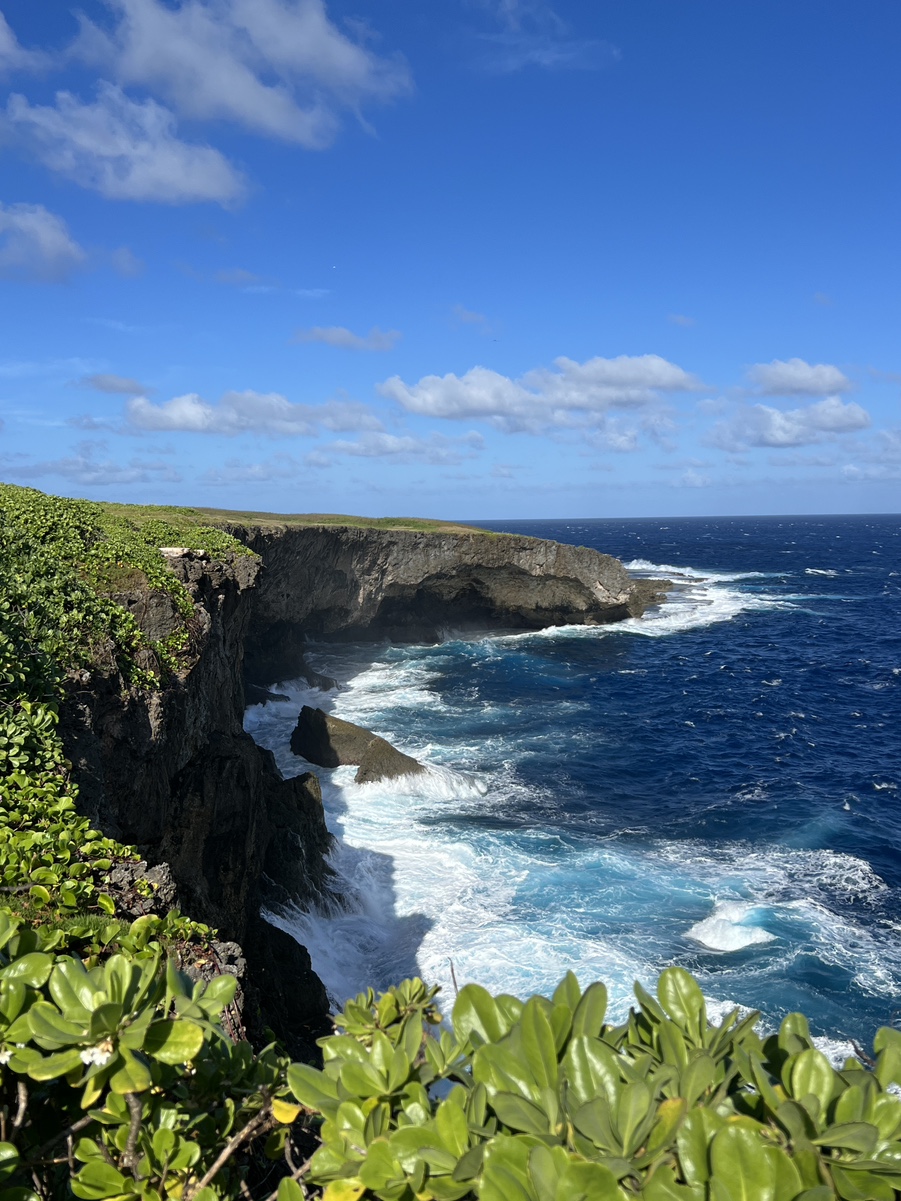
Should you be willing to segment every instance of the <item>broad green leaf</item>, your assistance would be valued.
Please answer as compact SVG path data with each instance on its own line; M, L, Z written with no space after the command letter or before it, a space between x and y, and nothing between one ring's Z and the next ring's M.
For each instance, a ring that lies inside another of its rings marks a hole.
M546 1201L537 1196L532 1187L528 1172L528 1165L531 1146L523 1139L506 1136L498 1136L487 1145L479 1192L479 1201Z
M306 1195L296 1180L289 1178L285 1178L280 1181L277 1192L277 1201L305 1201Z
M532 1134L547 1134L549 1130L548 1116L538 1107L518 1093L499 1092L494 1095L492 1104L495 1112L502 1123L514 1130Z
M725 1125L724 1119L707 1108L698 1108L689 1112L677 1134L677 1145L680 1164L684 1178L689 1185L705 1185L710 1178L709 1147L714 1134Z
M467 984L460 992L454 1004L452 1017L455 1034L460 1041L464 1041L474 1033L479 1041L492 1043L500 1040L509 1028L496 1002L486 990L477 984Z
M792 1065L790 1079L792 1095L799 1101L811 1094L819 1101L820 1113L824 1114L831 1100L836 1077L829 1061L823 1053L815 1048L808 1048L800 1053Z
M289 1087L299 1102L309 1109L331 1114L337 1109L338 1097L336 1082L326 1074L306 1064L294 1063L289 1066L286 1074Z
M17 980L36 988L42 987L50 976L54 963L54 959L52 955L39 952L32 952L13 960L10 964L0 970L0 979Z
M669 967L662 972L658 982L657 993L661 1005L668 1015L692 1039L701 1044L707 1024L706 1007L701 989L690 973L679 967Z
M32 1063L28 1066L28 1075L33 1079L39 1081L47 1081L61 1077L76 1069L84 1067L79 1049L74 1048L57 1052Z
M527 1003L521 1016L521 1033L522 1045L526 1060L533 1076L540 1088L557 1089L558 1070L555 1039L550 1023L539 998L533 996Z
M578 1102L583 1104L600 1094L610 1101L615 1101L622 1084L621 1075L621 1061L611 1047L597 1038L582 1037L572 1037L564 1058L563 1069L573 1094Z
M596 1163L570 1163L558 1185L555 1201L626 1201L626 1195L618 1185L615 1175L606 1166Z
M69 1185L75 1196L90 1201L99 1201L104 1198L116 1197L127 1191L127 1178L112 1166L102 1160L94 1159L83 1167Z
M626 1085L621 1092L617 1107L617 1127L624 1154L629 1157L634 1151L633 1142L636 1132L650 1115L652 1111L652 1094L647 1085L639 1082L633 1082Z
M871 1172L865 1171L852 1171L848 1165L840 1166L833 1164L830 1169L837 1194L845 1201L893 1201L896 1195L894 1190L888 1182Z
M204 1040L203 1028L186 1019L164 1019L153 1022L149 1027L145 1036L143 1048L146 1053L161 1062L169 1064L183 1064L191 1061L199 1054Z
M114 1093L122 1094L144 1092L152 1086L152 1079L146 1064L133 1053L125 1048L119 1048L120 1065L110 1078L110 1087Z
M812 1140L815 1145L854 1151L867 1155L873 1152L879 1139L879 1131L874 1125L864 1122L848 1122L834 1125L826 1129L821 1136Z
M570 969L553 993L552 1000L554 1004L566 1006L573 1014L577 1008L582 996L578 980L574 973Z
M65 1047L74 1043L83 1044L87 1039L87 1032L84 1025L64 1019L54 1006L42 1000L34 1001L28 1012L27 1019L32 1035L39 1044L50 1049Z
M708 1054L700 1054L691 1060L681 1074L679 1085L679 1094L686 1099L689 1105L694 1105L698 1098L713 1085L716 1079L716 1066Z
M724 1184L734 1201L774 1201L776 1188L776 1164L767 1154L765 1145L756 1131L743 1124L736 1123L727 1125L715 1134L710 1146L711 1176Z

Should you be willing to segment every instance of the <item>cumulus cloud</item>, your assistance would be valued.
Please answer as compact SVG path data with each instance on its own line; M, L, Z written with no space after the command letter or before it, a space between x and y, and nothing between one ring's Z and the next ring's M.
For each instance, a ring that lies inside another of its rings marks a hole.
M64 220L41 205L15 204L7 206L0 203L0 277L25 279L48 282L63 282L87 262L86 252L72 237Z
M555 360L553 369L540 367L514 379L478 365L461 376L451 373L444 376L427 375L411 386L395 375L380 386L379 391L412 412L443 418L486 418L505 430L541 430L550 426L571 424L574 418L596 417L614 408L641 408L658 402L662 393L694 391L704 387L696 377L657 355L621 356L611 359L596 357L581 364L564 356Z
M749 447L779 448L804 446L829 440L837 436L862 430L870 426L870 414L856 402L844 402L836 395L805 406L790 410L781 410L762 404L744 407L728 421L719 422L714 428L710 441L723 449L737 450Z
M97 373L83 376L78 382L81 386L105 393L129 396L143 396L153 390L133 379L110 373Z
M165 97L181 115L195 119L232 120L255 132L314 148L328 146L336 136L342 111L357 113L366 101L386 101L410 89L410 75L402 57L381 57L329 20L323 0L185 0L172 6L159 0L105 0L117 19L111 32L85 17L75 50L84 59L111 71L120 84L146 87Z
M227 392L218 403L209 403L193 392L156 404L142 396L129 400L126 410L127 420L132 429L146 431L177 431L207 434L234 435L245 433L258 433L270 436L312 436L322 427L333 432L382 429L378 418L363 405L353 401L333 400L317 406L293 403L280 394L248 390Z
M456 439L433 433L427 440L408 435L396 435L384 432L365 433L358 441L335 441L322 449L326 456L329 452L357 457L386 459L399 463L427 463L437 465L455 464L477 455L484 445L483 437L474 431Z
M298 331L292 341L303 344L320 343L338 348L369 351L389 351L403 335L397 330L382 331L379 327L374 327L365 335L358 335L346 328L337 326L317 327Z
M68 92L58 92L54 106L30 105L23 95L13 94L7 104L7 123L46 167L110 199L152 201L175 204L204 201L228 204L239 200L245 191L244 179L219 151L209 146L187 143L177 138L174 114L150 98L141 102L129 99L117 86L100 82L95 103L84 103Z
M0 11L0 73L17 70L37 70L47 65L47 56L41 52L29 50L21 46L1 11Z
M798 395L816 395L823 396L849 391L853 386L851 382L838 367L828 364L810 364L798 357L787 360L775 360L767 364L754 364L748 371L748 377L767 395L785 396Z
M118 463L107 456L106 444L102 442L83 442L76 446L72 454L55 459L38 460L22 457L8 458L2 467L8 476L29 481L47 476L60 477L80 486L104 486L141 483L181 483L183 477L172 465L163 461L134 457L126 463Z
M276 454L265 460L256 462L248 462L236 459L227 460L223 465L208 469L201 478L204 483L216 486L229 485L236 483L264 483L293 478L299 475L303 469L303 464L288 454Z

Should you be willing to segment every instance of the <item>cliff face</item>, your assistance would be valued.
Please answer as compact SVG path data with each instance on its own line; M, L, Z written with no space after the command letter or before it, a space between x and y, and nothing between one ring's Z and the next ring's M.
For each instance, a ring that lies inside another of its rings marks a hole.
M316 776L283 780L272 757L243 732L244 666L250 679L263 684L301 673L306 638L437 640L448 630L526 629L565 623L590 624L615 621L640 612L658 594L655 585L634 583L618 561L595 551L513 536L343 527L237 527L225 526L261 557L234 555L226 562L212 562L204 552L164 550L170 567L191 592L195 611L188 623L189 650L176 677L157 693L129 692L111 665L73 677L60 728L80 789L81 807L101 829L140 849L164 884L160 905L176 902L188 915L218 928L224 938L241 942L247 963L245 1019L253 1032L270 1025L296 1055L308 1051L327 1014L327 997L304 948L258 917L260 906L313 899L328 891L328 836ZM138 586L117 596L154 641L185 627L167 594Z
M196 606L189 627L191 651L179 675L157 693L130 693L117 675L99 670L74 678L61 715L61 732L79 784L81 807L102 830L138 847L150 864L168 864L181 910L243 944L251 980L267 977L267 996L250 997L263 1003L260 1020L278 1027L288 1041L327 1012L326 997L304 950L258 918L260 905L290 898L310 898L327 885L325 855L330 842L315 776L283 780L272 757L243 732L243 643L260 562L249 556L236 556L228 563L212 563L200 552L170 555L170 566L188 587ZM117 597L155 640L183 625L166 594L139 589ZM287 971L279 985L279 962ZM289 988L291 996L281 996L281 985Z
M542 628L550 625L607 623L641 613L653 593L634 582L618 560L590 549L516 536L343 527L267 528L228 525L228 530L261 556L264 568L254 599L253 618L246 645L247 678L261 684L298 672L304 639L386 639L411 642L440 640L447 632Z

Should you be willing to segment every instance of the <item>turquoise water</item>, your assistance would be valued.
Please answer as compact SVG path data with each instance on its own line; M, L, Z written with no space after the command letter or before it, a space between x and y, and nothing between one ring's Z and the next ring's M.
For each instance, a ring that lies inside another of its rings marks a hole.
M800 1007L824 1040L869 1039L876 1027L901 1016L901 521L894 517L511 522L496 527L586 545L619 556L637 573L670 576L678 585L666 606L621 625L447 641L438 646L316 646L310 661L339 680L339 690L322 694L295 682L278 682L292 701L248 709L247 728L275 753L286 775L310 768L287 748L300 703L315 703L371 728L430 765L429 775L377 785L354 786L352 768L321 771L330 826L340 840L332 860L347 901L342 909L275 916L305 944L336 1002L367 984L384 985L414 971L451 989L451 976L522 994L551 988L569 967L583 980L605 978L619 1011L627 1009L634 978L649 986L663 967L677 961L698 974L712 1002L760 1008L769 1024Z

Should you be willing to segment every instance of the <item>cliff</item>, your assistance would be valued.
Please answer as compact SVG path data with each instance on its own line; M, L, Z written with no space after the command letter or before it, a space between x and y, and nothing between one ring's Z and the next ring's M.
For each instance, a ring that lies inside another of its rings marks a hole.
M304 949L257 917L261 905L293 898L310 900L328 886L325 856L330 843L315 775L284 781L271 756L243 732L242 658L252 593L260 571L259 559L241 554L216 563L203 552L185 551L168 556L170 568L187 587L195 604L189 624L190 644L177 672L159 692L129 690L110 664L73 675L61 714L60 731L79 786L80 807L103 832L137 848L148 863L168 866L168 874L149 877L156 883L171 879L177 895L160 897L164 908L174 900L193 918L218 928L223 939L240 942L247 965L245 1021L260 1034L267 1024L299 1051L317 1034L328 1004ZM132 613L150 640L164 639L184 623L167 593L140 584L114 598Z
M619 561L594 550L514 535L340 526L243 525L225 520L221 526L260 556L264 569L254 596L253 615L245 646L247 678L260 685L300 672L304 642L309 638L427 642L440 641L447 633L534 629L563 624L603 624L640 614L649 602L660 598L658 585L633 580Z
M637 613L659 595L656 584L636 584L617 560L590 550L520 537L465 531L234 522L225 515L215 523L253 551L252 555L164 547L167 567L188 590L194 611L187 621L169 593L140 574L112 595L135 618L152 646L186 634L175 670L157 692L126 687L112 660L71 676L59 727L79 788L79 808L104 832L139 848L158 887L161 908L176 901L189 916L217 927L222 937L241 944L223 952L247 961L245 1023L259 1037L271 1026L294 1054L304 1054L322 1029L328 1002L305 949L258 917L260 907L290 900L310 902L329 891L328 836L316 776L283 780L270 753L258 747L242 728L245 676L260 685L301 673L306 639L438 640L448 630L529 629L555 624L612 622Z

